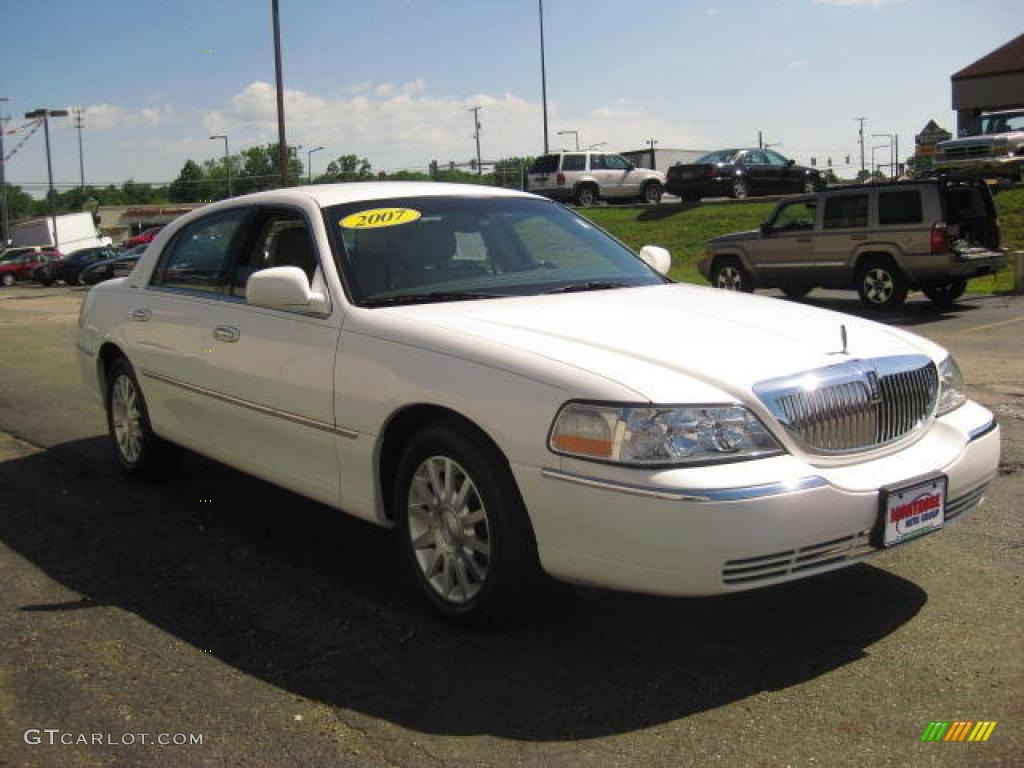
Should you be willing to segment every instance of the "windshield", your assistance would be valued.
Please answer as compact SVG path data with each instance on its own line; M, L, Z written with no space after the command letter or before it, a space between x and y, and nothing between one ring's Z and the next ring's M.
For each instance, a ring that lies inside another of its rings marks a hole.
M366 305L423 302L528 295L567 290L593 290L629 286L656 285L667 281L629 250L582 217L553 202L526 198L482 197L418 197L380 200L330 207L324 212L338 258L355 300Z
M980 134L992 134L1005 133L1015 131L1024 131L1024 112L1017 113L993 115L982 116L979 120L978 125Z
M697 162L702 163L725 163L732 162L740 150L734 149L726 149L712 152L700 158Z

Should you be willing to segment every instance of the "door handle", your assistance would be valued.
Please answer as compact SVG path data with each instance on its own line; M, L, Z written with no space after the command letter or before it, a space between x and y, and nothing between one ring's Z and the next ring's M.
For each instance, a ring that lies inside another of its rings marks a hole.
M216 340L223 342L237 342L240 337L240 331L236 328L229 326L217 326L213 331L213 335Z
M148 321L151 317L151 310L147 309L137 309L131 312L131 318L136 321L143 322Z
M867 235L862 234L858 235L854 234L856 235L850 235L850 239L853 240L865 240L867 239Z

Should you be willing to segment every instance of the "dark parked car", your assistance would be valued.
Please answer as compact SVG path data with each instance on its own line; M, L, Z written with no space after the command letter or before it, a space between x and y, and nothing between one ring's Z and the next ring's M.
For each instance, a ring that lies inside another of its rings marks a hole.
M131 273L148 244L142 244L119 254L116 258L98 262L90 265L83 269L80 275L79 283L87 285L93 285L113 278L124 277Z
M740 199L755 195L811 193L823 187L824 181L817 169L801 166L770 149L749 148L745 149L727 149L709 153L693 164L678 164L669 168L667 174L667 191L680 197L685 201L698 201L704 197L729 196Z
M19 281L30 279L33 270L40 266L61 258L60 252L49 248L37 246L11 248L0 254L0 284L10 286Z
M111 247L105 246L101 247L86 248L75 252L61 260L48 263L33 270L32 277L45 285L51 285L55 282L62 281L66 283L83 285L81 278L83 270L87 267L98 262L114 259L119 255L118 251Z

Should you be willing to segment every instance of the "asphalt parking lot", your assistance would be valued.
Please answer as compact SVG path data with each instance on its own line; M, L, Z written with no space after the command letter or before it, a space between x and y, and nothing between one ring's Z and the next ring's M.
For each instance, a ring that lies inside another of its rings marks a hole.
M474 633L452 628L420 610L397 577L389 534L190 453L179 476L158 487L123 481L106 442L104 417L79 386L72 341L83 289L23 285L0 290L0 766L182 765L527 766L1021 766L1024 733L1024 298L971 295L941 314L916 295L902 311L878 318L928 337L955 352L975 397L996 411L1003 429L1003 462L986 505L949 529L841 572L790 586L712 599L677 600L554 591L536 620L516 629ZM933 720L997 721L986 743L921 743L922 732ZM813 291L807 303L860 313L853 293ZM202 736L202 744L141 744L138 734ZM63 736L103 735L103 743L61 744ZM60 730L53 745L45 729Z

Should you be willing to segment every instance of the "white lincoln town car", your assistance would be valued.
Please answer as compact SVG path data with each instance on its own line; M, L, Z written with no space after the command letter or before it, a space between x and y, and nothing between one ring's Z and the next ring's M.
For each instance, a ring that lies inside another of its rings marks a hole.
M591 223L551 200L519 192L461 185L383 182L317 186L261 193L208 205L162 230L131 274L91 289L81 307L76 347L84 382L105 408L116 454L129 476L161 478L175 468L184 447L396 532L401 561L426 601L444 616L474 624L506 618L534 598L543 573L565 582L664 595L709 595L772 585L830 571L941 528L980 503L997 470L1001 437L992 413L966 397L961 372L947 351L915 335L864 320L778 300L673 283L666 278L670 254L650 245L635 254Z

